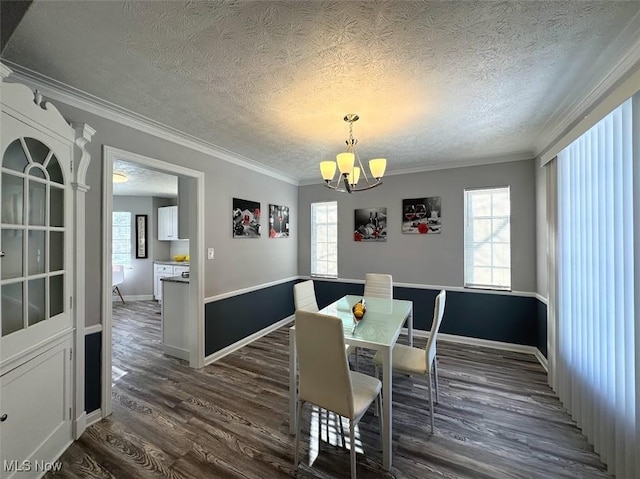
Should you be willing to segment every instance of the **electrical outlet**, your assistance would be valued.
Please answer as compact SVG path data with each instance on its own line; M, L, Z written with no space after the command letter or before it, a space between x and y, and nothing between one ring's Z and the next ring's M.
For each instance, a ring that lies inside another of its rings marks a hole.
M208 248L208 258L209 260L213 260L214 258L214 248Z

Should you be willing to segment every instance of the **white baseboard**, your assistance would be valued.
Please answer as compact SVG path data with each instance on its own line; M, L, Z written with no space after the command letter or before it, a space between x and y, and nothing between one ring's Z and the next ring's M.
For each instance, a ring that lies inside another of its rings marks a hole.
M542 354L540 350L536 348L536 350L535 355L539 362L548 374L548 359Z
M124 295L123 297L125 302L128 301L143 301L154 300L154 296L151 294L147 295ZM119 297L117 295L112 297L112 302L117 302L121 301Z
M86 412L83 412L77 419L73 421L72 428L72 432L74 440L78 440L86 428L86 419L87 417Z
M292 315L271 325L249 336L210 355L205 357L205 366L210 364L236 351L254 341L272 332L289 323L295 319L295 315Z
M189 350L184 349L164 344L163 345L163 349L165 353L171 356L188 361L189 361Z
M479 346L493 349L517 352L534 355L547 373L548 371L548 364L547 360L537 347L489 340L449 334L443 333L439 333L438 340L446 342ZM418 330L414 329L413 332L414 337L423 338L429 338L430 331ZM405 336L408 332L407 328L403 328L403 333Z
M87 428L96 423L102 420L102 409L98 409L90 413L86 414L86 426Z

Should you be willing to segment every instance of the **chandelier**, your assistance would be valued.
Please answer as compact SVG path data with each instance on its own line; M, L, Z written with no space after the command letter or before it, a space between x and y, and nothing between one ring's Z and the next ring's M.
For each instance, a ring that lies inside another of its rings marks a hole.
M366 172L358 155L356 148L357 140L353 138L352 130L354 122L360 118L357 114L348 114L344 117L344 121L349 123L349 137L346 141L347 148L347 152L339 153L336 157L336 161L322 161L320 164L321 173L327 187L337 191L350 193L368 190L382 184L381 180L385 172L386 166L386 159L381 158L369 160L369 165L371 176L369 177ZM339 175L334 184L333 179L335 175L336 168L339 169ZM364 181L358 186L361 175Z

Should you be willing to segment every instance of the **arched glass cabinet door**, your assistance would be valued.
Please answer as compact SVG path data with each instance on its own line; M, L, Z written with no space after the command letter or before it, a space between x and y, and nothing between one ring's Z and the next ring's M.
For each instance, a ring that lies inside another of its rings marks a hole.
M3 343L11 337L28 347L30 342L45 339L59 330L69 326L68 303L64 300L68 295L67 270L69 251L65 244L69 241L68 234L67 182L61 164L54 150L36 138L25 136L11 141L3 152L1 167L0 197L1 201L0 218L0 249L4 255L0 262L0 293L1 297L0 330ZM47 334L30 335L29 332L43 329Z

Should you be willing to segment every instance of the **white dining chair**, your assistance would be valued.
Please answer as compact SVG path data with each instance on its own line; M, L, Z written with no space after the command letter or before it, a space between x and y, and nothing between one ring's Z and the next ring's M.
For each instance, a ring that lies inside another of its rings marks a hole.
M317 303L315 292L314 281L311 280L301 282L294 284L294 302L296 311L303 310L303 311L318 312L319 310ZM345 345L345 351L347 355L351 354L355 349L353 346ZM356 359L356 370L357 368L357 357Z
M435 302L433 320L431 330L426 345L425 349L400 344L396 344L393 348L392 353L392 367L394 371L402 372L408 374L412 374L427 375L428 385L431 433L434 429L434 405L432 389L432 381L435 385L436 404L439 400L438 393L438 382L436 352L436 344L438 332L441 324L444 312L446 297L446 291L442 289L437 296ZM375 376L379 378L379 370L382 365L382 357L379 352L374 356L375 372ZM433 370L433 382L432 380L432 369Z
M112 265L112 293L117 293L121 300L124 305L125 302L118 286L124 282L124 265Z
M393 299L393 282L392 275L388 274L370 273L366 273L365 277L364 296L367 297L372 297L388 299Z
M340 318L307 311L299 310L296 314L295 326L296 332L295 337L299 368L299 381L297 411L297 426L294 450L294 467L297 472L299 459L299 445L302 423L302 408L305 403L310 403L349 419L351 479L356 479L355 428L372 403L376 402L377 409L381 411L381 383L379 379L350 370L344 352L345 347L343 326ZM380 413L379 418L380 433L382 434L382 418Z

